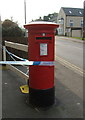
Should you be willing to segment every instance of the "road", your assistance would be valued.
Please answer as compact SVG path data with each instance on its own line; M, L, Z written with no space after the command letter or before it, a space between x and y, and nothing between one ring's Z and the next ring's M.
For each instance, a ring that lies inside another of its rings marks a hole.
M59 37L57 36L55 40L55 46L56 44L55 49L56 47L55 52L56 55L54 56L58 57L58 59L66 63L68 64L66 65L70 65L70 67L77 69L75 70L80 70L76 72L80 72L82 75L83 71L83 42L74 41L70 39L68 39L65 37Z

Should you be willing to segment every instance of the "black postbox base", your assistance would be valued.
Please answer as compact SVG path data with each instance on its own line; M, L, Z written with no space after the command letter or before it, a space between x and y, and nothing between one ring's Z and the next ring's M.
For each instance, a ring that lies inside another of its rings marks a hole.
M29 103L34 106L39 107L47 107L53 105L55 101L55 87L47 89L42 90L30 88L29 86Z

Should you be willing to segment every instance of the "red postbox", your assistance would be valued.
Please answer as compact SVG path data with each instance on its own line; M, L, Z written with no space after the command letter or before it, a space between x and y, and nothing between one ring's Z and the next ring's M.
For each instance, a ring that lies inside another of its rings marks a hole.
M54 46L55 40L54 36L55 32L55 29L58 28L59 25L58 25L54 23L48 22L32 22L24 26L27 30L28 28L28 60L31 61L54 61L54 50L55 44ZM29 66L29 101L32 105L41 106L48 106L53 104L54 102L55 97L54 80L54 66L44 66L32 65L34 66Z

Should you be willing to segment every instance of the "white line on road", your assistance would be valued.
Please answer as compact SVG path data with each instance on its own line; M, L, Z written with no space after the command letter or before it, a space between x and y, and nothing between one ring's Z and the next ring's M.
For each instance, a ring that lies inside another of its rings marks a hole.
M81 47L70 46L72 45L69 46L65 44L62 45L58 43L54 45L58 45L68 47L74 47L78 49L82 49L83 51L83 47L79 48Z
M72 69L70 70L74 70L74 71L82 76L85 74L85 71L82 69L67 61L60 57L56 56L56 60L58 61L62 64L66 66L66 67Z

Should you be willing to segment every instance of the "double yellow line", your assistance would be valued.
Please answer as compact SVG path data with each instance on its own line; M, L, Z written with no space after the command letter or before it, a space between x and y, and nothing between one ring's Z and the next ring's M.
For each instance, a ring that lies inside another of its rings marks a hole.
M7 67L5 66L0 65L0 70L7 70Z
M68 68L81 75L81 76L85 75L85 70L82 69L69 62L65 60L60 57L56 56L56 60L67 67Z

